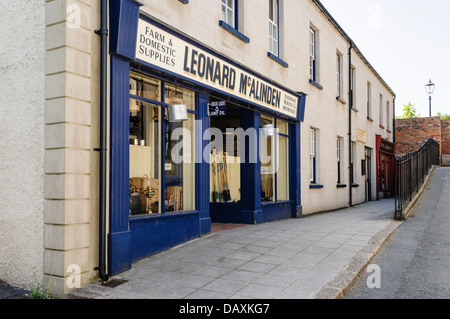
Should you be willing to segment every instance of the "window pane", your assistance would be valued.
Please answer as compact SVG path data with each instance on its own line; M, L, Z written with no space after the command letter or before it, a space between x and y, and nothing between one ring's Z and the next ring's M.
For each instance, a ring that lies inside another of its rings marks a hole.
M271 118L261 116L261 125L260 144L261 172L261 202L268 202L275 201L274 190L275 164L274 157L274 141L275 139L272 132L274 128L273 119Z
M130 164L129 168L130 180L129 190L130 202L130 215L156 214L160 213L160 163L159 159L160 149L160 107L155 105L139 101L134 99L130 99Z
M165 113L165 138L166 142L165 153L165 212L175 212L195 209L195 160L194 156L195 152L195 114L189 113L187 121L176 123L169 123L167 112Z
M227 23L233 27L234 27L234 14L232 10L230 9L228 9L227 12Z
M273 16L274 18L273 4L273 0L269 0L269 18L271 21L275 21L274 20Z
M280 136L278 141L279 145L277 155L278 166L277 177L277 201L284 200L289 200L289 138L284 136Z
M166 84L165 89L165 103L172 105L183 104L187 105L187 108L191 110L195 110L195 92L194 92L172 84Z
M138 96L157 101L161 101L161 81L149 77L145 77L137 73L132 72L130 78L130 94Z

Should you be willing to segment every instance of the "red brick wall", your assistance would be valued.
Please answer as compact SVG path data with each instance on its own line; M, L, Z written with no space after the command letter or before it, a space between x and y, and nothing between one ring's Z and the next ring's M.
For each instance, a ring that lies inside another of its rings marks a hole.
M441 139L442 147L442 154L448 155L449 153L450 155L450 119L448 120L442 120L442 124L441 128L442 134L442 141Z
M431 120L428 116L427 118L403 119L396 119L396 145L397 155L401 155L418 150L430 137L434 137L437 142L441 143L442 130L441 119L438 117L432 117ZM446 134L448 142L450 143L450 126L449 128L450 121L448 121L446 125ZM450 152L446 153L450 155Z

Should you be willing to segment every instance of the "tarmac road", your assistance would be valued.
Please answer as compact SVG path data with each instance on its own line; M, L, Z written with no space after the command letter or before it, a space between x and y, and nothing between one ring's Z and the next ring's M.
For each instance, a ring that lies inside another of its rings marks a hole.
M20 288L14 287L8 284L1 281L0 282L0 299L20 299L25 298L28 293L29 292Z
M345 299L450 299L450 168L437 168L434 173L424 193L412 211L407 221L403 223L386 243L371 263L380 266L380 288L368 288L367 281L373 283L373 272L362 272L359 279L347 295Z

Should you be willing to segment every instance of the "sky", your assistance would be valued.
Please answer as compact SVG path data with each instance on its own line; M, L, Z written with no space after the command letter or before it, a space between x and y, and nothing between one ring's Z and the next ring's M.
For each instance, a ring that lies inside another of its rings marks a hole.
M446 0L347 0L321 0L322 3L357 46L370 63L396 94L396 114L400 116L403 112L403 106L409 103L415 104L418 114L424 117L429 116L429 99L424 86L431 80L436 86L432 101L432 117L439 112L450 115L450 20L448 16L450 9L450 1Z

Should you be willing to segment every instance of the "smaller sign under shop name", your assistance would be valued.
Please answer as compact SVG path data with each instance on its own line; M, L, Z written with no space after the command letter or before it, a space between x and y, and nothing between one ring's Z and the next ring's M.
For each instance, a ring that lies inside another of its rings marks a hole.
M218 101L214 102L210 102L207 104L208 108L208 116L225 116L226 114L226 101Z

